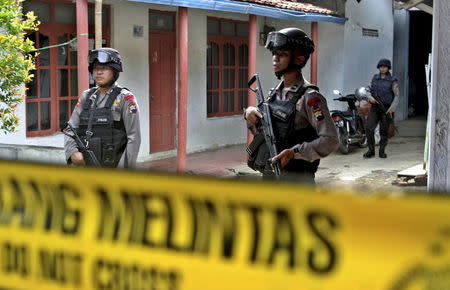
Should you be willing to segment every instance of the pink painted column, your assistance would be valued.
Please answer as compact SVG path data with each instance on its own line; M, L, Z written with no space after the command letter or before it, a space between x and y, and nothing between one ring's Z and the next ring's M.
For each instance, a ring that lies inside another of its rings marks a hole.
M186 157L187 135L187 107L188 85L188 9L185 7L179 7L178 12L178 133L177 156L177 173L184 173L186 168Z
M311 37L314 42L315 46L315 51L311 56L310 78L310 82L313 84L317 84L317 80L318 52L318 23L316 22L311 22Z
M89 47L88 46L88 0L76 0L76 13L77 17L76 21L77 29L77 55L78 71L77 69L78 77L78 91L80 97L83 91L89 88L89 83L88 64L87 60Z
M248 49L248 80L256 73L256 56L257 38L258 34L257 27L257 15L249 15L249 29L248 44L249 42ZM249 89L248 92L248 106L256 106L256 98L254 93ZM253 140L253 135L247 130L247 145Z

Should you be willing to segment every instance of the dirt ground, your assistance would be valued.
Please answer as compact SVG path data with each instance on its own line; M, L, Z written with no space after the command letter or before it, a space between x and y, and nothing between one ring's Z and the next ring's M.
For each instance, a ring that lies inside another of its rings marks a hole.
M426 182L415 182L413 175L411 178L399 177L397 173L415 166L423 164L425 138L422 136L396 136L390 139L386 151L388 158L384 159L378 157L378 145L376 148L377 153L375 157L368 159L363 158L363 154L366 152L367 148L352 147L349 153L345 155L336 152L321 160L319 168L316 174L316 185L343 190L349 189L355 190L361 193L382 192L394 193L415 192L423 192L427 191ZM248 168L244 167L237 169L237 174L244 178L259 179L259 174Z
M378 147L376 148L377 152L375 157L368 159L361 157L367 149L363 148L353 147L349 154L343 155L337 152L322 160L316 175L316 181L318 185L328 186L351 187L358 189L360 191L385 191L389 192L396 191L400 192L409 191L426 191L426 183L423 178L419 179L419 173L414 180L414 175L410 177L399 177L398 173L409 168L419 165L423 165L425 137L403 137L399 136L390 139L386 151L388 158L384 159L378 157Z

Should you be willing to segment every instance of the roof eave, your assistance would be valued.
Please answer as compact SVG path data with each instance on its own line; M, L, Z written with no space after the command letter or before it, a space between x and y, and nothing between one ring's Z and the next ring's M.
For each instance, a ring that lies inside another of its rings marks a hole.
M127 0L131 2L142 2L146 3L167 5L174 6L178 6L208 10L224 11L245 14L251 14L270 17L280 19L295 21L328 22L340 24L344 24L347 19L332 15L317 13L313 13L301 11L277 8L277 7L266 6L253 3L225 0Z

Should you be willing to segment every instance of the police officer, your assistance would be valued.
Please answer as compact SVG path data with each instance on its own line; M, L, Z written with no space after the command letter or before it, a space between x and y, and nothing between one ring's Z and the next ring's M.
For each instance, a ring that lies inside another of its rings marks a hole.
M92 73L96 86L84 92L75 107L69 122L77 132L79 137L95 155L101 166L106 167L116 167L131 168L135 166L141 140L140 132L139 111L135 96L126 88L119 86L116 82L122 69L122 61L118 51L112 48L101 48L89 51L88 64L88 70ZM64 144L67 164L82 165L93 165L90 157L85 153L80 152L74 139L66 135Z
M393 122L394 114L396 108L399 102L399 90L397 78L390 74L391 64L390 60L386 59L380 59L377 66L379 73L374 75L371 82L370 89L371 96L369 96L369 100L372 105L368 115L366 130L369 150L362 156L365 158L372 158L375 154L375 143L374 132L378 122L380 125L379 158L387 158L385 150L388 140L388 129L391 122Z
M278 79L283 78L281 82L270 92L267 101L271 109L272 121L276 138L278 155L273 158L271 162L280 162L283 173L282 180L297 181L314 184L314 179L319 163L319 159L328 155L336 150L339 143L335 127L331 119L325 98L319 92L317 87L307 82L303 77L301 71L314 51L314 44L307 34L297 28L286 28L276 32L269 33L266 46L272 53L272 60L274 72ZM247 121L247 126L254 135L258 134L259 119L263 117L256 107L245 108L244 117ZM262 156L258 153L259 164L266 164L258 170L263 172L263 179L272 179L273 175L270 169L270 162L265 162L267 156Z

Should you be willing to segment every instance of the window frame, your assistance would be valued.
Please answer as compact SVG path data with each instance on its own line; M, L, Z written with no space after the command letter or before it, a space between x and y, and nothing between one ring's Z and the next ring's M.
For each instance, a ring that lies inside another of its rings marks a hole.
M67 79L68 89L68 96L60 96L60 82L61 80L59 76L60 70L64 69L68 69L68 76L72 73L71 70L78 72L78 66L71 63L64 65L58 65L58 53L60 47L49 49L50 64L43 66L40 65L39 60L36 61L36 72L45 69L49 70L50 93L49 98L40 98L40 84L38 75L35 76L36 82L36 89L38 93L35 98L25 97L25 108L31 103L38 103L37 113L37 129L32 131L28 131L28 116L25 112L25 128L27 137L48 136L60 131L60 106L62 101L67 101L68 117L70 119L75 101L79 98L78 93L74 96L71 95L71 79ZM50 41L48 45L55 45L58 41L58 37L68 33L69 37L76 35L76 24L66 24L56 23L55 5L60 4L64 4L74 6L77 4L72 1L62 0L33 0L32 2L39 2L49 4L49 21L40 24L39 29L30 33L37 36L41 33L48 36ZM40 103L50 101L49 109L50 107L50 128L42 130L41 127L42 118L41 114ZM106 40L107 47L110 43L111 17L111 5L103 5L103 9L106 9L107 25L102 27L102 38ZM95 28L94 25L88 25L88 32L90 36L94 35ZM88 2L88 8L95 8L94 4ZM33 115L33 121L35 116Z
M206 67L207 71L207 109L207 118L239 115L243 113L243 108L247 106L248 100L248 90L247 86L248 68L248 37L237 36L237 25L235 25L235 36L221 34L222 22L230 22L236 24L243 23L248 25L249 21L243 21L212 17L208 17L208 20L215 20L219 21L219 34L207 34L207 44L208 46ZM224 65L224 49L227 44L233 45L234 51L234 64ZM224 88L224 75L229 69L234 70L234 77L232 80L234 82L234 87ZM213 65L210 53L212 44L218 45L218 65ZM233 108L230 112L225 108L225 104L226 93L232 93ZM243 65L240 64L240 48L244 45ZM218 81L214 76L214 69L218 69ZM245 82L240 77L241 73L245 74ZM215 100L217 103L217 113L214 109ZM219 87L212 87L215 81ZM212 96L215 92L218 98ZM208 86L211 82L211 87Z

